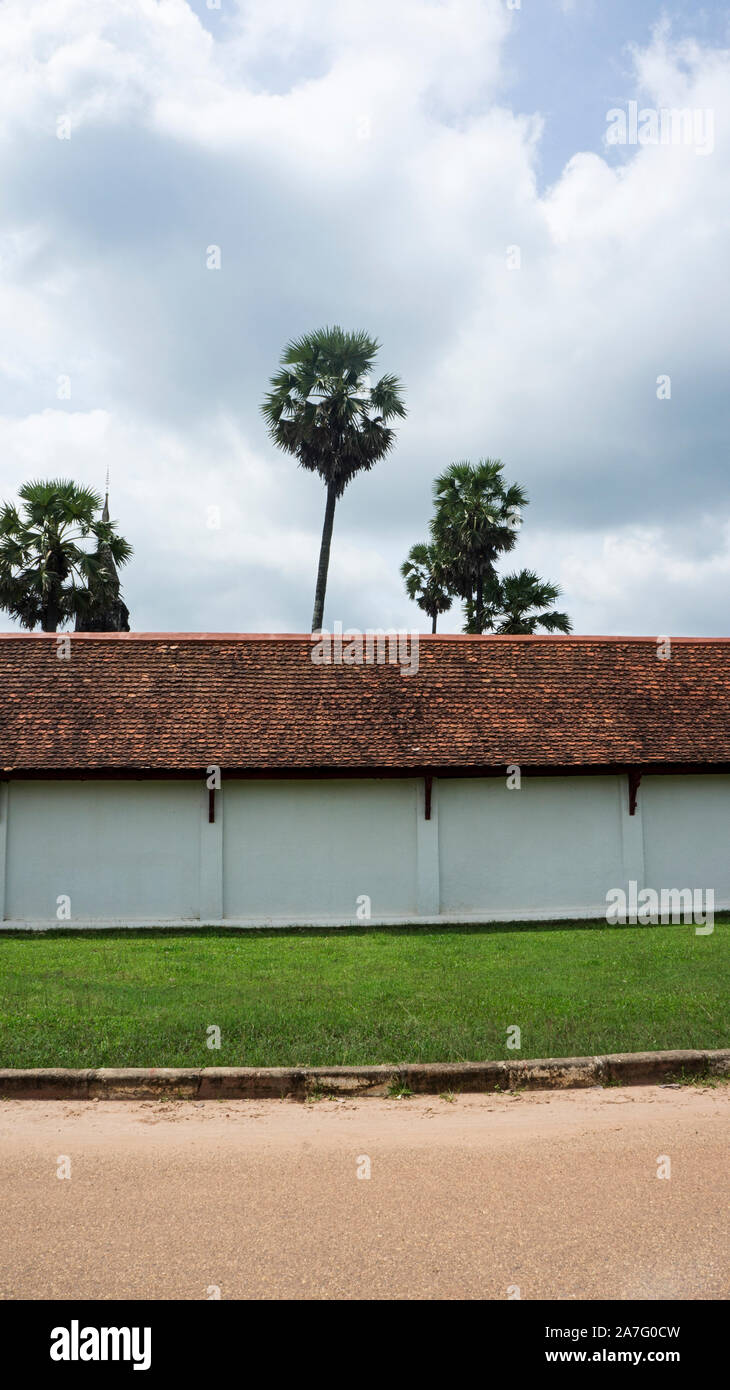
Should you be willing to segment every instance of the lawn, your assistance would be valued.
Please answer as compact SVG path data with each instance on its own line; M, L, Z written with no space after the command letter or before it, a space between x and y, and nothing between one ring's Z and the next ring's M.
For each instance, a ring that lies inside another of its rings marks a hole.
M0 1067L85 1066L325 1065L523 1058L674 1048L717 1048L729 1045L730 923L717 922L712 936L696 936L692 925L621 927L577 923L356 930L234 931L223 930L0 934ZM507 1028L521 1027L521 1052L506 1050ZM210 1024L221 1028L220 1051L205 1046Z

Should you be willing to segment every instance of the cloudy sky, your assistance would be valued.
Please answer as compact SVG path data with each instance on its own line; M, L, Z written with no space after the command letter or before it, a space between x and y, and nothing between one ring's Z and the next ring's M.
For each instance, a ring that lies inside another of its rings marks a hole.
M560 583L577 632L730 635L730 472L728 457L730 338L730 24L726 5L623 0L165 0L4 0L0 10L0 498L9 499L28 477L65 475L101 488L111 469L112 514L136 551L123 579L134 630L303 631L309 627L324 497L320 482L270 446L258 407L286 339L327 323L367 330L382 342L377 366L405 382L409 413L392 456L351 484L337 510L325 623L422 626L423 618L403 593L398 567L413 542L426 538L433 477L455 458L499 457L532 499L513 561ZM695 114L686 143L669 124L666 142L606 140L632 101L640 112L685 109ZM220 270L207 268L210 246L220 247ZM457 606L440 627L459 630Z

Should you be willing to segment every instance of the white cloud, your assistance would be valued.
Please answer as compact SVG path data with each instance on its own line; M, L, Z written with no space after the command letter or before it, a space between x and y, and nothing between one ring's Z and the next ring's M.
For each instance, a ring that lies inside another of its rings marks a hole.
M425 532L432 479L452 458L499 454L534 497L515 559L561 581L578 628L653 630L668 593L685 631L726 623L715 594L727 571L727 535L708 531L706 553L675 528L676 512L704 534L706 516L730 513L725 466L728 290L729 54L674 42L665 28L635 57L637 100L713 109L716 147L705 159L682 147L641 147L620 162L584 133L559 181L542 193L534 177L542 114L507 109L501 85L503 45L515 16L499 1L255 0L227 14L216 39L182 0L7 0L0 12L0 166L5 192L0 303L8 328L0 362L3 409L0 495L9 496L25 476L66 472L99 486L111 460L113 509L136 549L126 588L135 627L302 628L308 623L321 520L322 487L269 447L257 407L285 339L328 320L370 329L384 342L379 365L405 377L410 413L395 454L349 488L337 513L331 575L331 610L356 625L413 621L397 572L406 549ZM205 247L222 248L222 271L205 270ZM672 378L672 399L658 401L655 380L664 372ZM221 505L221 530L205 527L206 508ZM56 120L71 115L71 140L56 139ZM71 377L70 401L55 398L60 374ZM507 269L507 246L520 247L521 269Z

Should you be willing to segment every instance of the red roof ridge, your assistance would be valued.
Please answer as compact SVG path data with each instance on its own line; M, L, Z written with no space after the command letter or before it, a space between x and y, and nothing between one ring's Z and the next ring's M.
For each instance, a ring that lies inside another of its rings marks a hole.
M61 636L77 641L147 641L164 642L172 640L197 641L263 641L278 642L311 640L315 635L310 632L293 633L275 632L85 632L65 632L13 631L0 631L0 639L56 639ZM411 629L391 629L381 631L416 632L420 643L462 642L533 643L540 642L566 644L603 642L608 643L657 642L663 634L539 634L525 635L503 634L426 633ZM730 643L730 637L708 636L678 636L666 634L672 642L693 643ZM346 636L349 630L345 629L341 635ZM328 629L324 635L332 635Z

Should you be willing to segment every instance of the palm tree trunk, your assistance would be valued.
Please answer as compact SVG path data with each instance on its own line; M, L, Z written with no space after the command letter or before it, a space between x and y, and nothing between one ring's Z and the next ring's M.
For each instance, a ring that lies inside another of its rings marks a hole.
M437 630L437 615L434 610L432 617L432 628L431 630L432 634L435 634Z
M476 583L476 604L475 613L478 633L482 635L484 628L483 599L483 580L480 573Z
M322 625L329 563L330 551L336 500L336 493L334 485L330 483L327 489L327 496L318 567L314 607L312 623L312 632L320 632Z
M68 566L57 538L55 543L50 545L47 555L45 597L42 605L41 622L42 630L48 632L56 632L63 616L62 611L61 596L62 582L68 572Z
M55 587L52 587L48 597L42 608L41 619L41 627L44 632L56 632L62 617L61 608L57 591Z

